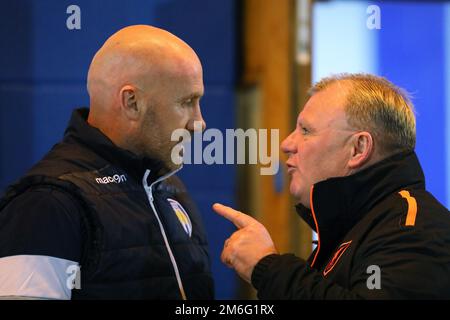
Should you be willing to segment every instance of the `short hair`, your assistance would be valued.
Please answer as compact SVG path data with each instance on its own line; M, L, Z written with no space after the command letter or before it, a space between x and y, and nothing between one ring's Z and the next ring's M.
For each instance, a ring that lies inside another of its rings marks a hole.
M309 97L336 83L349 84L346 88L348 91L346 98L345 111L349 125L356 129L367 131L372 134L381 154L389 154L402 151L414 151L416 140L416 125L414 111L414 107L407 92L403 89L393 84L385 78L369 74L357 73L358 74L343 73L324 78L314 85L309 91Z

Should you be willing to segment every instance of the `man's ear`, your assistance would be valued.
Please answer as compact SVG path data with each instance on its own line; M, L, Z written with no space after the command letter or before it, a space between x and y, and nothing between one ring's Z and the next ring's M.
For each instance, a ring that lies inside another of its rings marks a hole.
M352 154L348 162L349 169L358 169L368 162L372 156L374 151L374 141L372 136L369 132L364 131L355 133L350 143L352 143L351 150Z
M120 105L122 110L125 114L130 120L138 120L140 116L140 112L137 100L136 92L136 88L130 85L126 85L120 89Z

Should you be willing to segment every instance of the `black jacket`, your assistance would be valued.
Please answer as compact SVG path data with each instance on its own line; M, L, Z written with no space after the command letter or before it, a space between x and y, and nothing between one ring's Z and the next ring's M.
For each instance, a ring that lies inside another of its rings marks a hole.
M358 173L347 177L333 178L315 184L312 189L311 211L300 205L296 206L298 213L318 234L318 245L307 262L290 254L282 255L270 255L262 259L255 267L252 277L252 283L257 290L259 299L450 299L450 212L444 207L425 189L424 176L415 153L400 153L384 160Z
M72 290L72 299L180 299L184 296L188 299L213 299L213 285L205 231L198 211L178 178L171 173L161 176L161 162L137 156L116 146L98 130L87 124L88 108L74 111L62 142L57 145L17 183L10 187L0 203L0 258L19 256L49 257L78 262L81 266L81 289ZM49 201L40 201L38 197L48 197ZM19 241L15 234L25 234Z

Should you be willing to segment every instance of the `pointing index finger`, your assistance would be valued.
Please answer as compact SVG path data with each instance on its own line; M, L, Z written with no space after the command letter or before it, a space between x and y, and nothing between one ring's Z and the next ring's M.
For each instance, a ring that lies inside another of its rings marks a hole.
M217 213L233 223L236 227L240 229L245 227L254 222L255 220L251 217L239 211L233 209L233 208L217 203L216 202L213 206L213 210Z

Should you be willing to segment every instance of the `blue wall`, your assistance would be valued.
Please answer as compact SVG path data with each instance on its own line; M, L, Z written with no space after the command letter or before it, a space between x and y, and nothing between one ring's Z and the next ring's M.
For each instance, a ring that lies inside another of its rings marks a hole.
M379 68L378 72L400 86L409 90L416 108L417 130L417 141L416 150L424 170L428 189L442 204L450 206L450 199L446 199L449 183L446 179L446 160L446 150L450 142L446 138L446 126L450 125L446 123L445 76L445 3L408 3L397 2L393 3L381 3L382 28L378 32L378 62Z
M74 1L52 0L16 0L2 3L0 37L3 41L0 63L0 190L22 174L61 138L72 110L76 107L89 105L85 85L86 73L93 55L110 35L124 26L135 24L150 24L167 29L182 38L194 48L202 61L204 69L205 95L202 104L205 119L208 126L222 129L235 127L235 104L234 97L235 69L235 0L216 1L198 0L141 0L121 1L117 0L101 1L78 0ZM233 205L235 200L235 169L231 166L196 166L185 166L181 175L201 210L209 236L217 298L231 298L235 297L236 283L234 273L220 263L220 254L224 240L232 231L230 224L213 214L210 207L216 200ZM73 3L81 8L81 30L70 30L66 29L67 7Z

